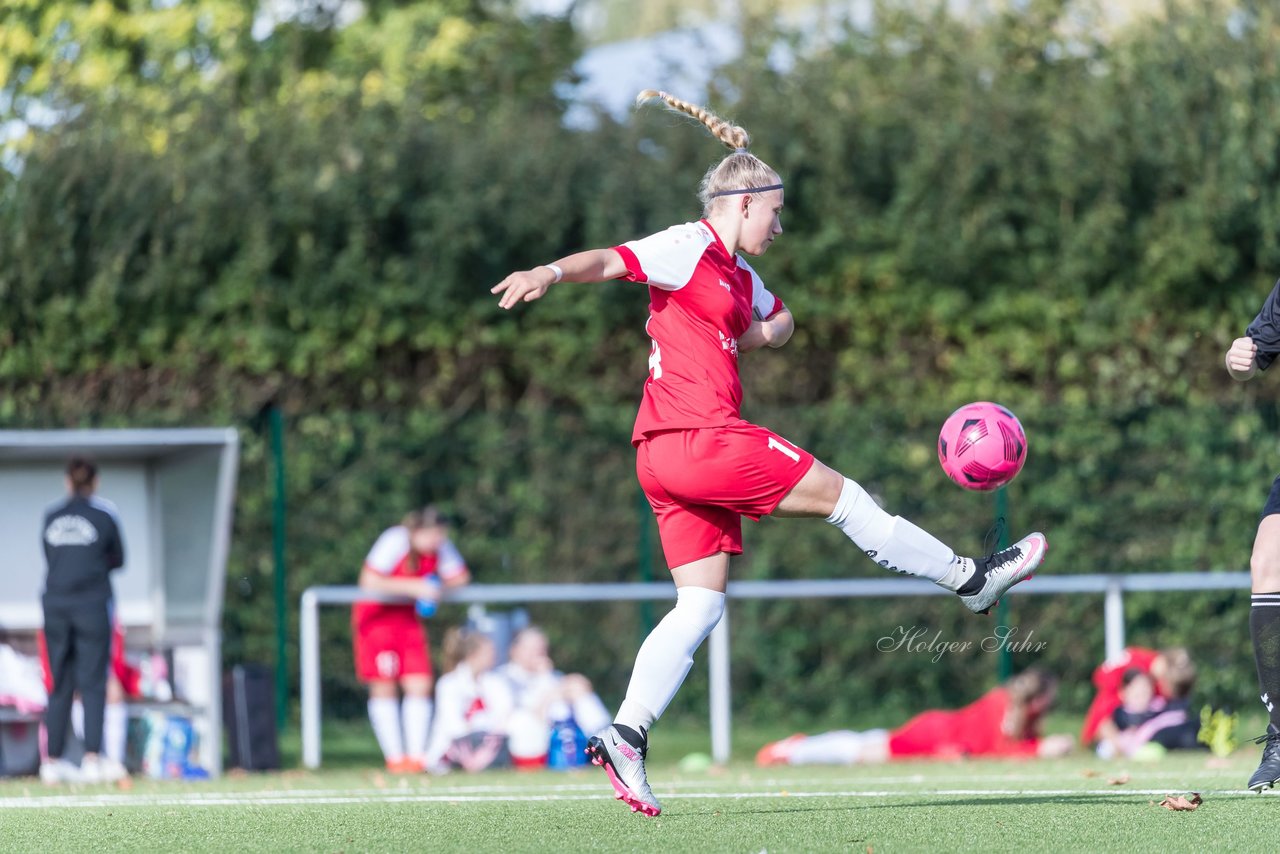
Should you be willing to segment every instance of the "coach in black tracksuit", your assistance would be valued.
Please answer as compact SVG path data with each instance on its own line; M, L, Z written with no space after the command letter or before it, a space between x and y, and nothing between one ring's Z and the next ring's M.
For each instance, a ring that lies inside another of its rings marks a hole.
M47 711L48 751L51 758L60 758L64 752L74 692L79 691L84 711L85 756L95 758L102 746L105 698L110 660L112 627L111 617L112 591L109 574L124 564L123 533L113 504L94 496L98 482L95 465L77 457L68 464L66 479L70 497L48 509L44 519L43 542L48 570L43 598L44 628L53 687Z

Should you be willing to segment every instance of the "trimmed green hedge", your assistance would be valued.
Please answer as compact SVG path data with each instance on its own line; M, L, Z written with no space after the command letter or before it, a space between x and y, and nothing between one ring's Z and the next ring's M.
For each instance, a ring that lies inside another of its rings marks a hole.
M290 28L262 41L242 39L225 86L177 86L168 101L66 88L78 110L24 142L19 167L0 174L0 421L15 426L238 423L246 440L225 619L229 659L272 659L271 518L265 442L251 425L263 405L282 406L288 422L290 600L311 584L351 582L375 534L420 500L443 500L466 520L457 535L482 582L634 579L648 547L654 578L665 572L634 479L628 436L648 351L643 290L626 284L560 286L543 302L503 314L487 291L504 274L587 246L610 245L698 215L693 187L719 150L700 130L654 110L569 129L555 87L579 54L567 23L519 19L504 5L450 4L448 14L385 9L348 30ZM1253 316L1280 267L1280 87L1273 11L1209 2L1096 38L1074 28L1078 3L1038 2L1025 12L964 21L881 6L873 34L850 30L817 44L791 32L753 30L747 56L714 77L709 103L753 132L753 148L786 178L785 237L755 266L798 316L796 338L782 351L743 357L750 416L788 435L963 551L979 550L992 505L947 484L934 461L935 431L952 408L974 399L997 399L1019 413L1030 435L1031 461L1010 492L1014 531L1037 526L1051 536L1050 572L1243 569L1275 462L1274 380L1231 384L1220 356ZM925 624L958 640L988 630L951 603L931 599L886 603L777 602L735 606L734 671L742 714L816 714L840 705L961 702L996 671L989 655L937 664L876 653L873 643L898 625ZM1239 706L1255 695L1242 596L1207 595L1131 599L1132 642L1188 644L1204 664L1202 689L1217 702ZM821 523L769 520L750 528L736 577L874 576L876 569ZM1094 597L1017 599L1016 622L1049 644L1035 660L1068 676L1063 702L1081 708L1101 646L1100 605ZM547 610L560 657L593 675L616 700L646 618L632 605L595 611ZM355 701L338 615L326 633L334 701ZM382 51L403 29L446 53ZM697 678L674 711L698 707Z

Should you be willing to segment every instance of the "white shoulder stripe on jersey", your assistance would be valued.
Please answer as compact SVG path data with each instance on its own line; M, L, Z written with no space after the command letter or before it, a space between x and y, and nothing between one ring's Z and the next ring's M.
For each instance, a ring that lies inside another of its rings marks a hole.
M745 259L739 255L736 260L739 268L747 271L751 277L752 285L752 302L753 314L760 319L767 319L774 311L775 306L779 305L780 301L771 293L765 287L762 279Z
M382 574L391 574L397 565L410 552L410 540L408 528L401 526L395 526L383 532L373 546L365 559L366 566Z
M449 579L463 574L467 569L464 559L452 541L446 539L440 548L437 555L438 560L436 572L441 579Z
M647 284L666 290L679 290L691 280L698 263L709 246L715 241L715 237L702 222L693 222L673 226L659 233L623 244L635 255Z

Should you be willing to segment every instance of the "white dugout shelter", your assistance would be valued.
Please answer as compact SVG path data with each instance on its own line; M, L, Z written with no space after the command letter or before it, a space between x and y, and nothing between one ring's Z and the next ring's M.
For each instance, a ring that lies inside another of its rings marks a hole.
M33 632L43 625L40 599L46 571L40 530L47 507L66 496L64 473L69 458L78 454L92 459L98 467L101 496L116 505L123 528L126 564L112 574L117 615L127 631L127 648L172 654L175 702L167 708L192 718L201 740L200 764L215 775L221 772L221 621L239 450L238 433L232 428L0 431L0 599L0 628L11 633Z

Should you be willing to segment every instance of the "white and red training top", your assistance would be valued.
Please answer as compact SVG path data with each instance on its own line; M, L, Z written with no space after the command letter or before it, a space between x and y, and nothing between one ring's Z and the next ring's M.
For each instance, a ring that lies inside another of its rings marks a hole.
M738 370L738 338L747 331L754 315L766 320L784 308L783 303L766 289L760 277L740 256L730 254L710 224L703 220L674 226L651 236L613 247L622 256L628 272L623 278L649 285L651 304L646 329L652 340L649 373L633 432L633 445L649 434L665 430L722 426L740 419L742 388Z
M446 539L435 554L417 555L417 560L411 560L410 532L406 526L393 526L382 533L374 544L364 561L364 566L383 575L398 577L422 577L435 576L443 582L468 572L465 561L452 541ZM396 614L413 616L413 605L370 602L358 602L353 608L353 617L358 623L371 617Z

